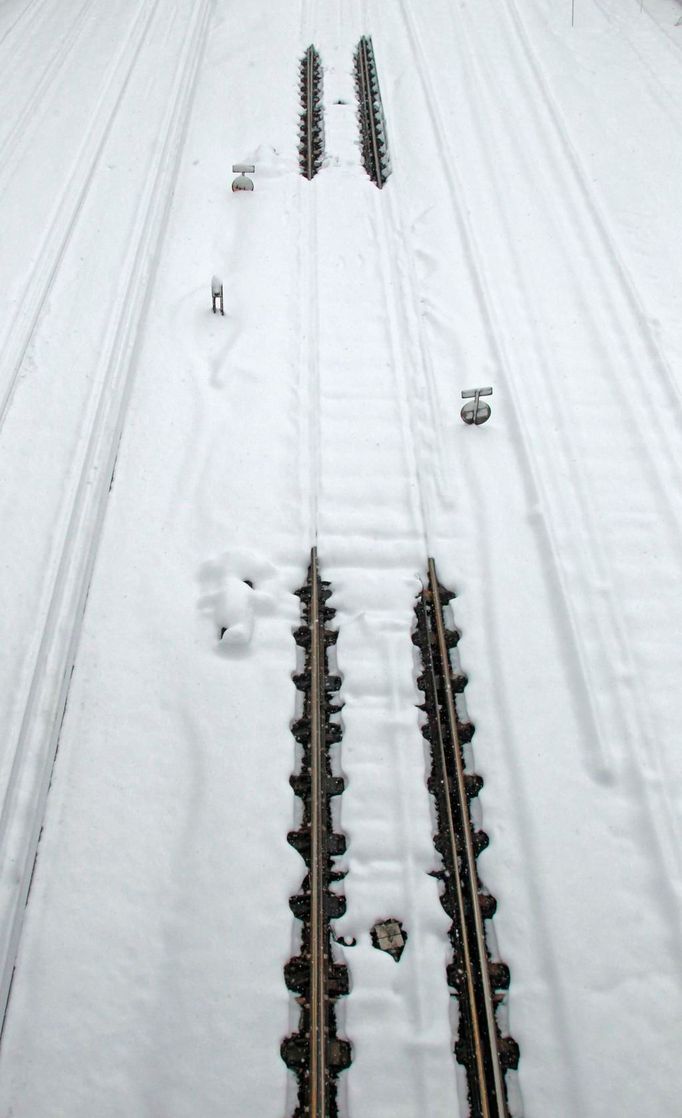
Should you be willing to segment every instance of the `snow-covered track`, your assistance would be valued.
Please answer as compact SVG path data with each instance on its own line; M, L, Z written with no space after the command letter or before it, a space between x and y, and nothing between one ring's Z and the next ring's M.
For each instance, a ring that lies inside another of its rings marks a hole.
M34 15L34 10L40 3L40 7L45 6L45 0L28 0L28 2L21 10L15 19L8 25L6 29L0 29L0 48L6 39L10 38L17 28L21 29L21 24L25 22L29 16Z
M300 953L286 964L285 977L288 988L296 994L302 1007L298 1031L282 1043L282 1058L299 1079L299 1099L294 1118L337 1118L335 1076L350 1064L350 1043L337 1037L334 1006L336 999L349 991L347 968L333 957L331 922L345 912L345 899L331 888L343 875L333 868L333 858L345 852L345 836L334 831L330 800L343 791L344 779L333 775L330 748L340 741L341 729L334 717L339 708L331 704L332 697L340 686L340 678L329 674L328 649L336 640L336 631L326 628L335 611L325 604L332 593L328 583L321 581L316 549L312 550L307 584L297 592L302 602L303 624L296 632L297 643L305 652L305 669L293 678L303 697L303 713L291 729L303 752L300 771L292 779L292 786L304 805L301 827L287 837L305 860L308 870L300 892L290 900L292 911L302 924Z
M153 160L150 165L125 268L120 277L121 298L103 356L106 368L80 472L69 498L68 525L58 563L17 739L11 743L12 762L0 811L0 1017L4 1020L30 883L82 625L82 620L101 534L118 451L135 372L138 345L167 219L199 66L209 24L211 0L202 0L193 13L184 41Z
M0 430L3 425L12 402L24 360L53 286L61 263L67 251L94 180L104 150L161 0L150 0L147 5L141 7L122 42L105 83L89 128L74 161L72 173L57 204L17 310L4 337L0 337Z
M363 36L358 43L354 57L355 77L359 111L363 164L369 176L380 190L391 173L384 114L373 47L371 37Z
M22 109L13 121L3 121L0 127L0 167L10 166L14 150L19 140L23 137L32 118L37 112L41 104L48 101L54 84L67 68L76 45L80 43L81 32L86 25L96 0L86 0L68 27L54 54L42 70ZM24 57L16 51L16 60L12 58L13 68L15 72L24 64ZM4 80L9 81L7 73ZM9 128L4 134L5 127Z
M322 67L319 53L311 43L300 62L300 90L302 109L300 122L299 163L302 175L310 181L320 169L324 155L324 126L322 96Z
M448 982L456 990L459 1006L459 1033L455 1048L458 1061L466 1068L472 1118L509 1118L504 1071L518 1063L518 1046L510 1036L503 1037L497 1015L501 994L509 985L509 971L505 964L492 960L483 923L495 913L496 901L480 884L476 861L477 855L489 842L484 832L474 829L469 804L482 788L482 779L469 768L464 751L473 734L473 726L462 713L455 695L462 692L467 678L460 672L453 672L450 651L457 644L459 633L446 627L443 608L455 596L440 585L433 558L428 560L428 581L417 604L417 627L413 637L421 652L423 673L418 684L424 691L427 720L422 730L432 749L432 767L429 785L437 806L438 830L435 842L443 861L443 907L453 921L450 932L455 956L448 969Z

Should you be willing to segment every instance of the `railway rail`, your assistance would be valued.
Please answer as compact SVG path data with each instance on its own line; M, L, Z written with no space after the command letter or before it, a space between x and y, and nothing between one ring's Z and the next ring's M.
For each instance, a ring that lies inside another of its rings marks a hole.
M302 175L310 181L321 168L324 152L324 126L322 96L322 68L320 55L312 43L307 49L300 63L300 89L302 109L299 131L300 135L299 148L299 164Z
M459 1027L455 1050L458 1062L465 1067L472 1118L509 1118L505 1070L518 1066L518 1045L510 1036L503 1036L497 1015L510 979L506 964L492 959L484 924L494 913L497 901L480 885L476 857L488 843L488 837L472 824L470 804L484 782L471 768L471 754L467 748L475 730L463 711L463 692L467 678L458 670L453 670L451 650L455 648L460 634L445 624L444 607L455 597L439 583L433 558L428 560L428 578L416 606L417 624L413 639L421 651L422 673L418 683L425 696L423 707L427 717L422 731L431 747L432 761L429 788L436 802L438 827L435 843L444 867L438 875L443 881L442 905L452 920L450 936L455 955L448 969L448 980L459 1001Z
M345 837L333 829L330 798L343 792L344 778L333 774L332 749L341 739L341 728L335 717L340 708L332 701L342 682L338 676L330 674L328 650L336 642L336 632L327 627L335 613L326 603L332 592L328 584L321 580L316 549L312 549L307 584L297 592L302 604L303 625L295 632L296 642L305 652L305 667L293 677L303 699L303 711L291 729L302 750L300 770L291 779L292 787L304 806L301 827L287 836L303 858L308 869L299 893L289 900L293 914L301 921L300 952L285 966L285 981L301 1006L298 1031L283 1042L281 1052L284 1062L297 1076L299 1088L298 1103L294 1118L337 1118L336 1078L351 1062L351 1044L336 1035L335 1001L348 991L348 970L334 955L331 922L345 912L345 898L331 887L344 876L334 868L334 858L345 851Z
M391 171L384 112L379 84L375 57L371 37L363 36L358 43L354 56L355 81L358 100L363 164L371 180L381 189L384 185Z

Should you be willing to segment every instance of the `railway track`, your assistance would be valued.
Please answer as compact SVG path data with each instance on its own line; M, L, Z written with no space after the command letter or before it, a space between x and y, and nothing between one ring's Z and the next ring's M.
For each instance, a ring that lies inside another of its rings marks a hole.
M302 175L309 180L313 178L321 168L324 152L324 126L322 96L322 67L319 53L311 43L300 62L300 89L302 109L300 124L299 163Z
M55 758L79 641L84 612L136 368L140 332L148 306L190 114L196 80L209 29L210 0L201 0L188 23L146 185L139 201L139 213L125 271L119 278L120 299L102 355L104 364L100 392L79 474L69 495L69 510L40 640L16 740L5 742L10 758L0 809L0 866L3 872L0 893L0 1032L4 1022L29 888L34 870ZM136 57L147 30L147 22L135 49Z
M518 1065L518 1047L511 1037L503 1036L497 1014L509 984L509 971L504 963L492 959L485 932L485 922L493 916L497 902L480 884L475 858L488 843L487 835L473 826L469 805L484 783L471 769L471 757L467 748L474 730L463 711L462 693L467 679L459 670L453 670L450 650L456 647L459 634L445 624L444 608L454 596L440 585L433 559L428 560L428 579L416 606L417 624L413 639L421 651L422 671L418 686L424 691L426 719L423 732L431 747L432 763L429 788L436 802L438 829L434 842L444 865L439 875L444 885L441 903L452 920L450 936L455 955L448 969L448 982L456 993L459 1005L459 1029L455 1049L458 1062L465 1067L472 1118L509 1118L505 1071Z
M345 851L345 837L333 830L330 798L343 792L343 778L333 774L331 748L341 740L341 726L333 719L340 708L331 702L342 681L329 671L328 649L336 642L336 632L327 627L335 612L325 604L331 593L329 585L321 580L316 549L312 549L307 584L297 592L301 600L303 623L294 636L305 655L304 669L293 677L303 699L303 711L291 729L303 752L299 772L291 778L292 787L304 806L301 827L287 836L307 864L307 872L300 890L290 901L292 912L301 922L300 952L285 966L285 981L301 1006L298 1031L283 1042L281 1052L286 1065L297 1075L299 1089L298 1104L293 1118L337 1118L336 1076L351 1063L351 1044L337 1036L334 1005L339 996L348 993L348 971L334 956L331 922L345 912L345 898L331 888L344 875L334 868L333 859Z
M19 300L18 307L4 337L0 337L0 431L4 424L21 374L22 366L56 279L58 271L70 245L102 160L106 144L118 117L120 107L133 77L137 63L160 5L160 0L152 0L148 7L140 8L127 34L123 39L107 76L86 134L74 162L73 170L61 196L30 275ZM0 176L0 189L4 186L5 170Z
M391 171L384 114L373 47L371 37L363 36L358 43L354 56L355 81L358 100L363 164L369 176L379 189L383 187Z

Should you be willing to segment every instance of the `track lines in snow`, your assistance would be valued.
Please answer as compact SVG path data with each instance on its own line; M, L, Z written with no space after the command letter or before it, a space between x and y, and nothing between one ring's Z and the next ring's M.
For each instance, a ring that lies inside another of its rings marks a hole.
M195 8L185 33L177 71L139 207L137 221L121 283L121 295L103 353L104 374L83 463L71 498L70 515L19 734L13 749L12 763L0 814L0 858L3 868L0 898L0 1013L4 1013L23 920L23 912L34 864L67 693L79 641L82 619L109 495L110 486L134 376L138 343L170 204L174 180L184 140L198 68L207 34L211 3L205 0Z
M411 324L411 308L401 295L401 282L396 261L396 247L393 228L390 224L382 197L374 196L373 203L378 260L385 306L390 360L396 384L395 398L399 409L400 425L405 453L416 481L415 520L419 525L426 552L429 553L432 522L431 506L427 495L424 465L419 433L416 427L408 374L404 354L414 352Z
M574 650L583 704L591 713L591 720L595 728L593 738L584 753L585 765L597 780L612 779L618 763L603 727L602 717L591 685L593 658L585 639L593 632L596 619L591 609L587 617L584 603L571 588L573 575L565 566L557 515L563 511L565 523L580 521L589 526L591 520L585 520L585 502L573 488L553 484L553 476L546 471L536 449L523 411L517 403L529 389L527 378L521 383L502 335L502 316L487 280L482 258L463 205L463 189L456 170L457 162L444 127L430 77L421 37L409 7L403 2L401 6L423 86L433 129L442 157L442 168L453 205L453 213L462 239L467 268L493 354L500 369L508 379L512 377L515 388L509 398L513 419L521 437L524 470L531 492L536 494L539 522L545 529L548 555L559 587L569 635ZM592 603L599 605L606 600L607 613L598 624L607 649L615 636L619 652L625 660L618 714L626 738L634 750L635 726L642 732L644 741L650 736L640 714L647 707L631 697L632 687L636 685L636 673L629 662L628 644L610 588L611 577L608 563L602 555L598 542L599 536L586 531L587 560L594 571L593 582L601 588L601 593ZM471 95L467 111L476 115L486 98L485 82L481 86L479 96ZM649 804L651 827L660 830L659 811ZM661 801L671 823L671 816L666 807L666 794L658 779ZM580 501L572 514L569 510L577 495ZM671 857L669 851L664 860L667 865ZM600 668L607 662L602 654Z
M536 90L544 106L551 129L546 129L549 141L544 149L551 158L553 150L551 132L564 153L564 167L556 163L557 182L564 184L572 177L577 196L583 201L582 206L575 201L572 193L564 189L558 196L564 205L570 204L576 230L580 230L586 245L593 232L607 262L603 266L596 251L590 259L607 298L609 273L614 277L642 342L643 349L659 379L659 386L665 393L667 404L676 412L677 428L670 443L666 448L670 460L680 469L680 458L675 452L682 426L682 395L671 368L655 337L640 297L628 272L607 220L591 187L577 151L571 140L566 123L551 93L541 64L533 48L520 16L515 0L506 0L503 6L524 60L522 64L530 75L528 105L537 105ZM670 439L668 432L659 425L651 434ZM624 322L615 305L612 312L614 325ZM630 364L625 362L620 371L638 367L633 353ZM535 113L539 128L547 128L538 109ZM641 407L635 411L630 404L633 417L641 422ZM635 391L641 390L641 383L633 383ZM613 378L615 389L619 378ZM644 450L650 441L644 440Z
M302 494L307 493L307 524L302 525L304 537L316 543L318 535L319 484L321 465L319 335L319 301L317 263L317 227L318 223L316 194L303 182L298 185L299 191L308 196L300 196L300 231L298 239L299 249L300 330L301 344L300 368L303 375L299 382L299 413L302 430L302 443L306 448L305 465L301 462L299 486Z
M59 201L16 312L2 344L2 366L5 371L0 382L0 432L6 419L19 379L23 362L62 261L69 245L100 161L108 137L111 131L160 0L152 0L146 7L140 8L118 53L96 107L89 130L74 162L74 168Z
M645 714L648 705L633 644L623 614L622 601L628 585L620 586L613 560L602 542L600 516L605 510L593 493L589 475L580 456L576 457L567 423L557 422L554 445L561 447L564 462L570 463L571 487L560 481L555 470L541 469L551 488L551 506L563 513L564 526L580 526L581 565L596 592L584 599L568 588L576 573L567 572L564 594L574 616L573 631L578 642L593 641L591 629L594 625L603 653L598 659L595 651L584 653L585 685L599 689L599 674L608 662L619 700L610 707L609 718L619 724L620 740L629 747L625 757L611 756L611 773L640 771L640 793L662 864L668 867L669 883L679 879L678 843L667 840L678 831L677 817L668 793L655 729ZM659 477L649 443L657 445L657 428L641 435L642 410L625 391L618 392L620 367L614 376L605 375L600 386L590 386L604 396L623 403L622 429L637 443L638 452L654 468L648 484L656 482L649 496L654 509L657 497L662 497L668 517L667 529L679 542L679 523L664 480ZM506 226L507 251L515 261L517 286L526 306L523 318L528 324L528 335L539 357L525 366L525 391L531 386L528 380L534 369L552 369L553 354L544 348L543 335L533 324L536 311L524 277L524 265L518 256L516 231L509 226L512 207L503 183L498 184L500 222ZM481 114L481 129L495 130L494 75L487 60L471 43L467 52L471 112ZM561 417L563 401L551 373L531 385L539 398L546 394L551 411ZM602 307L608 304L609 290L602 273L611 258L608 252L605 266L597 259L583 276L587 284L593 275L605 291ZM600 323L588 302L585 312L595 346L599 346ZM613 309L613 337L617 339L626 328L627 302L620 319ZM517 380L516 394L520 397L524 389L511 361L506 371ZM462 13L460 41L467 44L467 15ZM556 191L543 191L549 209L556 205ZM555 542L552 549L558 563L563 565L562 545ZM599 366L604 366L608 355L608 330ZM565 281L567 293L576 281L568 270ZM499 173L489 160L488 171L492 183ZM576 213L573 228L581 230L583 218ZM642 772L642 743L645 743L646 773ZM564 240L564 250L569 253L573 237ZM641 332L638 318L634 319L634 334ZM531 93L528 102L535 113L536 102ZM580 275L579 262L576 258L573 276ZM631 369L637 368L635 355L630 355ZM587 260L594 261L591 252L586 248ZM551 151L550 138L543 149ZM652 410L647 408L646 423Z
M299 294L299 334L300 338L299 419L301 426L301 442L306 448L305 462L302 455L299 460L299 487L301 495L300 508L307 507L307 523L301 525L303 538L312 546L316 546L318 541L319 489L321 465L319 319L318 248L318 212L317 191L312 185L312 179L296 183L299 194L298 276ZM314 0L301 0L300 17L300 34L305 42L314 43L316 28ZM324 68L320 67L319 80L323 83Z
M594 691L593 669L612 671L609 653L615 643L627 658L629 643L620 644L620 636L627 637L609 589L612 576L607 563L601 563L600 595L584 597L566 561L561 540L562 515L570 523L575 496L563 477L546 470L523 403L534 390L525 368L523 377L509 349L497 294L471 223L459 169L463 161L454 150L440 109L420 31L409 5L402 1L400 7L425 100L426 113L440 156L435 173L441 175L451 202L453 223L461 241L463 266L470 280L482 326L497 367L496 374L509 389L506 398L522 473L531 497L540 542L556 592L555 603L561 616L563 643L571 664L575 690L573 698L582 720L593 730L581 745L585 769L600 785L614 780L623 763L616 757L599 708L600 695ZM659 779L651 787L651 773L639 773L638 791L642 799L642 840L659 854L661 895L673 927L678 919L674 882L677 878L676 854L666 840L668 823L661 823L660 809L667 813L666 791ZM554 980L552 1005L557 1035L563 1039L562 1064L566 1095L575 1099L580 1087L580 1054L571 1023L570 996L549 934L543 936L543 970ZM618 720L633 757L637 755L638 743L651 737L646 722L646 707L633 698L631 686L636 679L631 669L625 668L618 682ZM463 116L470 117L483 145L494 144L478 114L486 93L482 82L468 80L465 73L462 83L469 97L457 107ZM523 784L523 744L511 735L507 743L516 758L510 770L526 803L526 816L532 820L531 793ZM490 601L484 596L490 623L485 627L493 636L489 650L498 657L495 668L499 681L504 681L505 665L499 662L499 622ZM548 920L538 889L529 891L535 927L549 931ZM599 652L596 663L593 651L596 622L591 606L601 607L606 593L608 610L615 606L617 612L599 619ZM481 507L480 534L491 533L485 494L473 492L472 497ZM538 861L529 837L526 852L529 867ZM486 546L480 545L479 554L483 565L488 561ZM456 28L457 51L461 50L461 30ZM504 213L505 201L500 197L500 212ZM595 562L591 546L588 563ZM500 703L506 698L500 685Z
M48 0L29 0L16 18L4 32L0 37L0 47L8 37L9 39L15 30L19 26L30 11L40 5L45 6Z
M26 102L24 107L10 126L0 145L0 166L8 166L11 154L24 133L28 123L36 113L37 106L49 91L53 83L62 71L74 47L79 39L80 33L86 22L87 16L97 0L85 0L54 55L41 73ZM7 74L4 80L8 80Z

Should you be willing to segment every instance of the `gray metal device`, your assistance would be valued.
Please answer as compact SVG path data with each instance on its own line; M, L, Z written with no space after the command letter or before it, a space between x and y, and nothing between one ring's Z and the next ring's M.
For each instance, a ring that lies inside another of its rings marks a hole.
M232 183L232 191L254 191L254 182L246 176L255 173L255 164L236 163L232 165L232 170L237 176Z
M480 396L490 396L494 392L491 386L467 390L462 390L461 397L466 400L471 401L463 406L460 414L463 421L469 425L480 425L486 422L490 418L491 410L488 404L480 402Z
M214 314L218 312L224 316L224 306L223 285L221 280L218 276L214 275L211 282L212 308Z

